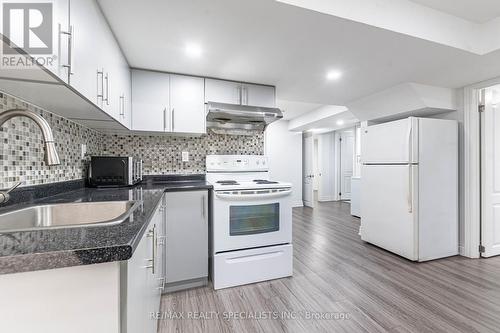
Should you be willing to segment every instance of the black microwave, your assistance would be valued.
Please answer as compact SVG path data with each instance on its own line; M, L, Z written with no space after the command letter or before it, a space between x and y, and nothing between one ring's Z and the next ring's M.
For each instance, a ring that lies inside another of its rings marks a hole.
M130 186L142 181L143 171L143 165L142 160L134 158L129 156L125 157L103 156L92 156L91 159L88 172L88 182L90 186L97 187L107 187Z

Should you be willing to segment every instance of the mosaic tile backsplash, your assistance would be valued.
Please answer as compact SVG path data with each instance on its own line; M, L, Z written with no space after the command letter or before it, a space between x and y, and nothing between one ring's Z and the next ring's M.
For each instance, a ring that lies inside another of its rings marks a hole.
M38 127L29 118L14 118L6 122L0 129L2 144L0 148L0 188L8 188L18 181L23 181L25 186L85 178L87 161L81 159L81 144L86 144L88 155L130 155L144 159L144 174L189 174L205 172L205 156L209 154L264 154L264 135L245 136L210 134L194 137L159 135L116 135L104 134L80 125L8 95L0 93L0 112L13 108L26 108L39 114L47 120L52 128L56 145L62 165L47 167L43 161L44 156L43 139ZM189 151L189 162L182 162L182 151Z
M146 136L132 135L128 136L106 135L103 144L102 154L114 156L133 156L143 159L144 174L177 174L182 173L186 174L201 173L205 173L205 156L212 154L263 154L264 149L263 138L263 134L251 136L222 135L211 133L197 137L185 137L161 135L155 136ZM182 162L182 154L183 150L189 152L189 162Z
M102 134L79 125L66 119L40 109L32 105L8 95L0 93L0 112L15 108L24 108L39 114L48 121L53 132L56 147L61 161L61 165L48 167L44 162L44 154L43 139L40 129L32 120L24 117L16 117L6 122L0 129L2 144L0 148L0 188L8 188L18 181L23 181L25 185L33 185L68 180L81 179L85 172L85 164L81 157L81 144L85 143L87 147L87 152L91 154L99 154L102 140Z

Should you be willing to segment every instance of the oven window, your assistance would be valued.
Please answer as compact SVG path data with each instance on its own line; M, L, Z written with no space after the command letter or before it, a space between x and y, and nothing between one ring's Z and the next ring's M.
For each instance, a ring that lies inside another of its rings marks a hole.
M279 203L272 203L274 204L269 204L245 206L230 206L230 236L257 234L278 231L279 229Z

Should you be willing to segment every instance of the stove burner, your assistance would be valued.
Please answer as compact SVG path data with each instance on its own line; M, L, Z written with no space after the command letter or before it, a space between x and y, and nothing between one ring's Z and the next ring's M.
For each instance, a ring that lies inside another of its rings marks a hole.
M267 180L257 179L258 180L253 180L254 183L255 181L255 183L260 185L261 184L276 184L279 182L275 181L271 181Z
M237 181L233 180L220 180L222 181L218 181L215 183L222 185L239 185Z

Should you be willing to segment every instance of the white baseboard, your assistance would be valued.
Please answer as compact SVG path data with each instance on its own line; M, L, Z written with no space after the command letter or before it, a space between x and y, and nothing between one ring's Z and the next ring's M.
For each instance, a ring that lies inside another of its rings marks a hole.
M463 246L459 246L459 255L464 256L466 256L465 251L465 247Z
M303 207L303 202L301 201L297 201L292 204L293 206L291 207Z
M336 201L336 197L334 196L325 196L321 197L318 197L318 201L322 202L327 201Z

